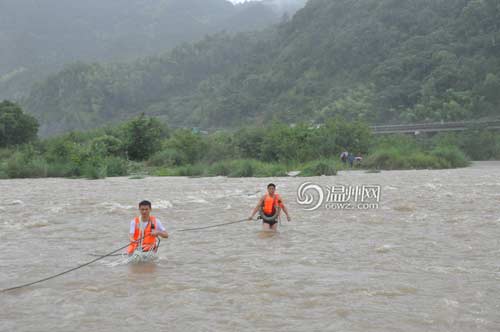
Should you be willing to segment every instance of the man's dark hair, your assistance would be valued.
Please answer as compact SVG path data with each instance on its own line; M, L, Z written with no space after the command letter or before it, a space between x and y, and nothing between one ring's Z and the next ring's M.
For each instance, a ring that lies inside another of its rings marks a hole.
M274 187L276 190L276 185L273 183L271 183L267 185L267 188Z
M149 208L152 208L151 203L151 202L147 200L144 200L140 202L139 205L139 209L142 206L149 206Z

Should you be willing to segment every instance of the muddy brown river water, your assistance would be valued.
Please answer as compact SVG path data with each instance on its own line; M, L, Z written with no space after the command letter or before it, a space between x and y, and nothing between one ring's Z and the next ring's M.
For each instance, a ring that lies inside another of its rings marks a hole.
M154 213L172 234L161 243L158 262L145 264L123 264L120 257L110 257L54 279L14 291L0 293L0 331L118 331L122 330L163 331L500 331L500 162L479 162L468 168L451 170L393 171L369 174L362 171L341 172L336 177L240 179L222 178L165 178L148 177L144 179L112 178L101 180L43 179L0 180L0 290L37 280L82 264L126 244L129 222L137 213L136 203L143 199L152 200ZM304 181L323 187L344 185L352 187L381 186L378 207L345 209L324 205L310 212L297 202L297 190ZM262 233L258 222L245 222L200 231L176 232L181 229L235 221L247 217L270 181L275 182L290 211L292 222L282 221L277 234Z

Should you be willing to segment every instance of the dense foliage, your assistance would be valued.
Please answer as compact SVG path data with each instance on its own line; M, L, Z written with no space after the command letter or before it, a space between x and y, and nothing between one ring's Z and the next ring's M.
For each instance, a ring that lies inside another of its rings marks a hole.
M500 3L496 0L311 0L294 17L267 31L235 35L217 34L195 44L181 46L164 55L126 64L78 64L70 66L33 89L25 104L28 110L40 118L42 135L71 129L90 128L103 123L127 118L142 113L160 116L171 124L210 128L239 126L243 123L263 124L276 119L289 123L312 121L320 123L333 116L340 115L348 119L359 119L370 123L438 121L447 121L497 116L500 102ZM56 126L53 119L61 119Z
M19 145L35 140L37 136L38 127L38 123L34 117L28 114L25 114L19 105L8 101L0 102L0 148Z
M12 99L27 92L31 84L52 71L60 70L64 64L78 60L84 61L125 60L159 53L185 42L191 42L201 39L204 35L224 30L233 32L255 30L268 26L279 21L281 16L280 10L293 10L297 5L292 8L273 8L273 1L268 5L256 2L234 5L225 0L71 0L43 0L43 2L31 0L2 0L0 6L0 41L1 49L0 74L0 97Z
M468 156L474 155L479 159L500 159L500 133L484 131L480 133L472 132L445 134L424 138L409 136L373 136L368 126L362 122L348 122L340 118L329 119L323 126L313 126L302 124L293 127L274 122L264 126L249 126L233 131L220 131L209 134L203 134L196 130L170 129L156 118L141 115L115 127L106 127L87 132L73 132L55 137L0 149L0 178L37 177L84 177L92 179L133 174L172 176L224 176L241 177L258 176L262 177L285 176L291 171L300 171L301 176L335 175L339 169L357 168L380 169L406 169L462 167L468 165ZM342 151L349 151L352 157L365 157L351 164L341 162L339 156Z

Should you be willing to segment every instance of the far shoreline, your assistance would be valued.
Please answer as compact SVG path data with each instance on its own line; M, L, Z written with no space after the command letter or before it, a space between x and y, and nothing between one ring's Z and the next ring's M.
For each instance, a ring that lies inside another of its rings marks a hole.
M28 181L40 179L53 180L86 180L90 181L114 179L141 180L147 178L161 178L184 179L205 179L212 178L235 179L269 179L273 178L277 179L296 178L304 179L313 178L330 177L334 178L339 175L358 174L375 174L391 172L402 172L425 171L450 171L464 169L496 168L500 169L500 160L491 160L483 161L480 160L476 161L470 161L469 166L441 169L424 168L416 169L382 169L374 171L369 169L360 168L346 169L339 169L335 175L320 175L302 176L298 175L292 176L288 175L264 176L240 176L240 177L220 175L201 175L197 176L181 175L166 175L144 174L135 174L118 176L114 176L96 179L90 179L83 177L36 177L14 178L1 178L0 182L6 182L10 180L23 180Z

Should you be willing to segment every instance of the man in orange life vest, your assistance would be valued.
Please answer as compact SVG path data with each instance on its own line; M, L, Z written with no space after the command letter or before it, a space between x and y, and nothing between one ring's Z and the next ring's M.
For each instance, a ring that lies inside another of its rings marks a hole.
M168 234L161 222L153 216L150 215L152 209L151 202L144 200L139 203L140 216L131 221L130 226L129 238L131 242L127 250L129 255L133 253L138 247L140 244L140 250L145 251L156 250L156 241L157 237L168 238Z
M280 195L275 192L276 188L275 184L271 183L267 187L268 193L261 198L248 220L252 220L255 214L260 211L261 218L263 219L263 230L277 230L278 217L282 209L286 215L288 221L292 221Z

